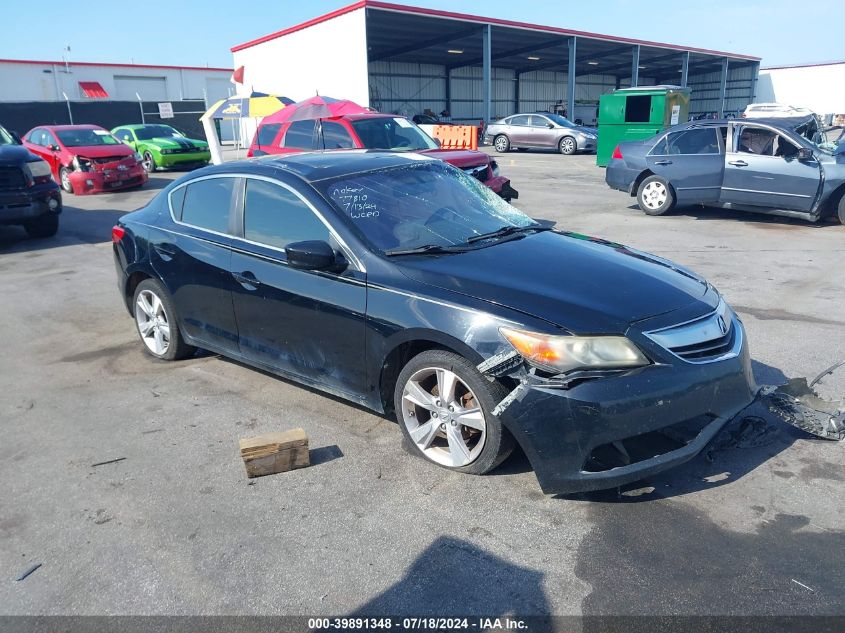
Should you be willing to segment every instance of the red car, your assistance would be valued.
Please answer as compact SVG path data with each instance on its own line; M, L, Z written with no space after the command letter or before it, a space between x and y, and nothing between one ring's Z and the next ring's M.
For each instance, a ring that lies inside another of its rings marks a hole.
M65 191L79 195L140 186L147 182L148 177L141 163L141 157L131 148L117 139L108 131L96 125L56 125L35 127L24 136L23 143L30 151L48 162L54 178Z
M471 150L441 150L437 143L406 118L394 115L378 113L361 113L317 120L313 119L260 124L248 152L248 156L256 156L326 149L378 149L396 151L413 151L443 160L461 169L475 177L507 201L517 198L519 193L511 187L509 178L500 177L497 162L483 152Z

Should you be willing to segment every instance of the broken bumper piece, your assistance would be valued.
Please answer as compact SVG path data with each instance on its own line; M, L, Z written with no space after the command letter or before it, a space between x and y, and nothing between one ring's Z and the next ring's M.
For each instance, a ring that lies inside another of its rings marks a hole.
M825 439L839 441L845 439L845 402L824 399L812 388L824 374L838 368L835 366L808 384L807 378L796 378L781 386L766 386L761 389L760 399L768 410L787 423L815 436Z
M546 378L527 371L523 364L513 369L514 359L507 354L492 358L479 368L492 376L504 373L520 381L518 385L494 410L528 456L543 491L548 494L570 493L610 488L633 482L688 461L701 452L725 424L749 406L755 399L758 389L753 379L747 345L743 344L743 349L737 357L716 363L705 364L654 365L634 370L613 372L590 372Z

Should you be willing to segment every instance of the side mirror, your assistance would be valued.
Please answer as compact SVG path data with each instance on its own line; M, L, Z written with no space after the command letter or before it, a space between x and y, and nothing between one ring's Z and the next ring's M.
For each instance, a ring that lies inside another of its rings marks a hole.
M797 159L800 161L809 161L814 160L814 155L811 149L807 148L798 148Z
M305 270L328 270L337 269L338 259L334 250L329 244L323 241L316 240L291 243L285 248L285 252L289 265L294 268Z
M438 148L441 148L442 146L440 139L436 138L434 138L432 139Z
M51 144L50 146L49 144L49 149L55 152L56 152L60 151L60 147L56 144Z
M554 124L550 122L550 123L547 124L547 128L550 129L554 129Z

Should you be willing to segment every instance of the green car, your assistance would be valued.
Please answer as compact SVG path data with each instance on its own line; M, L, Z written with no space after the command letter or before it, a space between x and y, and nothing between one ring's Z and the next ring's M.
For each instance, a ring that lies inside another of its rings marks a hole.
M121 126L112 129L112 134L125 143L136 150L142 157L142 163L148 174L159 168L166 168L192 165L196 166L208 164L211 157L206 141L190 139L177 130L167 125L159 124L134 124Z

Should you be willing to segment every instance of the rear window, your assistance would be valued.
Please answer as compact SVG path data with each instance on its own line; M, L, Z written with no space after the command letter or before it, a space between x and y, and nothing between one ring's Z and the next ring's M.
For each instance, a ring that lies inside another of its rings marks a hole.
M281 123L271 123L259 127L256 138L256 145L261 146L271 146L276 137L281 127Z
M287 148L302 149L311 150L316 148L314 140L314 133L316 122L313 120L304 120L302 121L295 121L291 123L285 135L283 146Z
M229 177L220 177L196 181L184 187L185 191L182 205L181 222L220 233L227 233L229 229L229 212L236 179Z

